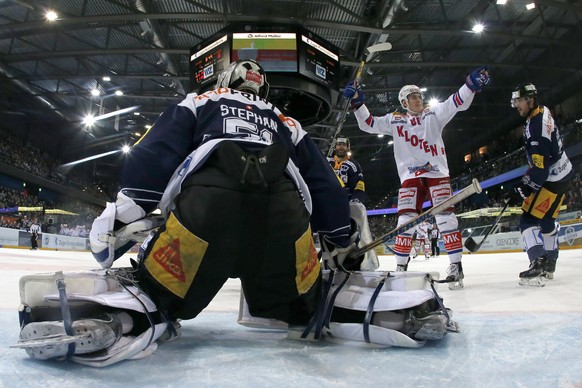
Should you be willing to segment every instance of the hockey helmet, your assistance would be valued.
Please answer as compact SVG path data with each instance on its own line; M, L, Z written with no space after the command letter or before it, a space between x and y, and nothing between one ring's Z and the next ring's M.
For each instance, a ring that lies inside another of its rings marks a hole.
M518 85L512 93L511 100L511 106L515 109L517 106L517 100L522 97L529 98L536 98L538 94L536 87L530 83L526 83L528 84Z
M408 96L414 93L419 93L424 100L424 96L421 90L418 86L414 85L405 85L405 86L401 88L398 95L399 101L401 105L403 108L408 110Z
M338 137L336 141L336 145L340 143L345 143L347 147L348 151L350 148L350 142L349 138L345 137Z
M216 87L226 87L255 94L262 98L267 98L269 91L269 84L267 83L265 71L263 69L256 61L250 59L248 60L239 60L231 63L226 70L219 74L218 77Z

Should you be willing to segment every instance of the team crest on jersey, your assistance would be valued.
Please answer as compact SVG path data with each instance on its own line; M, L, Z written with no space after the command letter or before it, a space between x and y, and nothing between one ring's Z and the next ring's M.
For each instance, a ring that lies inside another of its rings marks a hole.
M428 161L425 165L412 167L408 167L409 173L416 175L414 176L419 176L428 172L435 171L440 171L438 167L438 165L433 165L429 162Z

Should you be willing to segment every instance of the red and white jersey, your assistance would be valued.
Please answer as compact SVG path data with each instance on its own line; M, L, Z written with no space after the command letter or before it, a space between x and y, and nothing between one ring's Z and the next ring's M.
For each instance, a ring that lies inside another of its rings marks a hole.
M412 178L432 178L449 177L449 172L444 143L442 137L443 128L453 118L457 112L468 109L474 97L474 93L464 84L459 90L453 94L445 101L425 109L418 116L405 113L394 112L381 117L372 116L366 106L362 106L354 112L360 129L368 133L389 135L393 137L395 158L401 183Z
M416 229L417 235L417 239L420 240L426 240L428 236L428 232L429 224L425 222L423 222L419 224Z

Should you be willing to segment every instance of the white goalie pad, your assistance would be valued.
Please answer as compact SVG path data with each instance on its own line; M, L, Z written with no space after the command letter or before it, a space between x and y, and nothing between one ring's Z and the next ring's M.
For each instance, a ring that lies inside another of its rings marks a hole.
M100 311L112 309L118 310L131 311L144 314L144 319L148 319L148 315L157 311L156 307L149 297L129 282L122 286L118 277L119 270L97 270L87 271L47 273L24 276L20 280L21 314L27 315L24 323L62 320L61 305L57 281L64 280L68 306L74 319L82 315L90 315L92 311ZM124 335L114 344L108 348L95 353L81 354L72 356L71 360L78 363L98 367L108 366L123 360L142 358L152 353L157 347L156 340L167 330L167 322L151 324L145 331L138 333L132 332Z
M350 202L349 206L350 208L350 217L356 221L360 232L360 245L362 246L371 243L373 240L369 225L365 206L359 202ZM374 250L370 250L365 253L363 262L359 266L362 271L373 271L379 268L379 261L375 251Z
M422 346L429 340L442 338L451 327L457 328L449 319L450 310L442 311L436 300L437 296L431 287L430 279L438 279L439 273L411 272L362 272L349 273L349 279L344 283L348 274L340 272L334 274L332 285L328 294L326 311L330 312L337 308L344 309L361 319L361 323L355 321L345 322L345 318L338 322L332 313L322 329L324 338L333 342L347 343L373 347L388 347L393 346L417 348ZM373 313L370 323L366 326L361 318L366 312ZM330 271L324 271L324 278L329 279Z

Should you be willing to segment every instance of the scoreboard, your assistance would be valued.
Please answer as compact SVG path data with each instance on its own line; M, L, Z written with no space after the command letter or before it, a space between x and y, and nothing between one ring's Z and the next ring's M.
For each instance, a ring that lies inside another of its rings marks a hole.
M338 54L320 42L301 34L300 51L300 56L302 59L300 62L300 73L321 83L329 87L337 89L339 81L339 69L340 63Z
M211 82L215 82L218 74L224 70L230 63L230 43L228 35L225 35L196 51L191 50L189 65L190 71L190 77L193 85L195 85L199 88L204 86Z
M231 62L240 59L253 59L260 63L268 74L278 74L292 79L293 77L306 78L327 88L338 90L340 78L340 67L339 50L328 42L301 27L281 25L275 26L264 26L230 27L218 33L190 50L189 66L191 91L199 92L210 88L212 83L216 82L217 75L225 69Z

